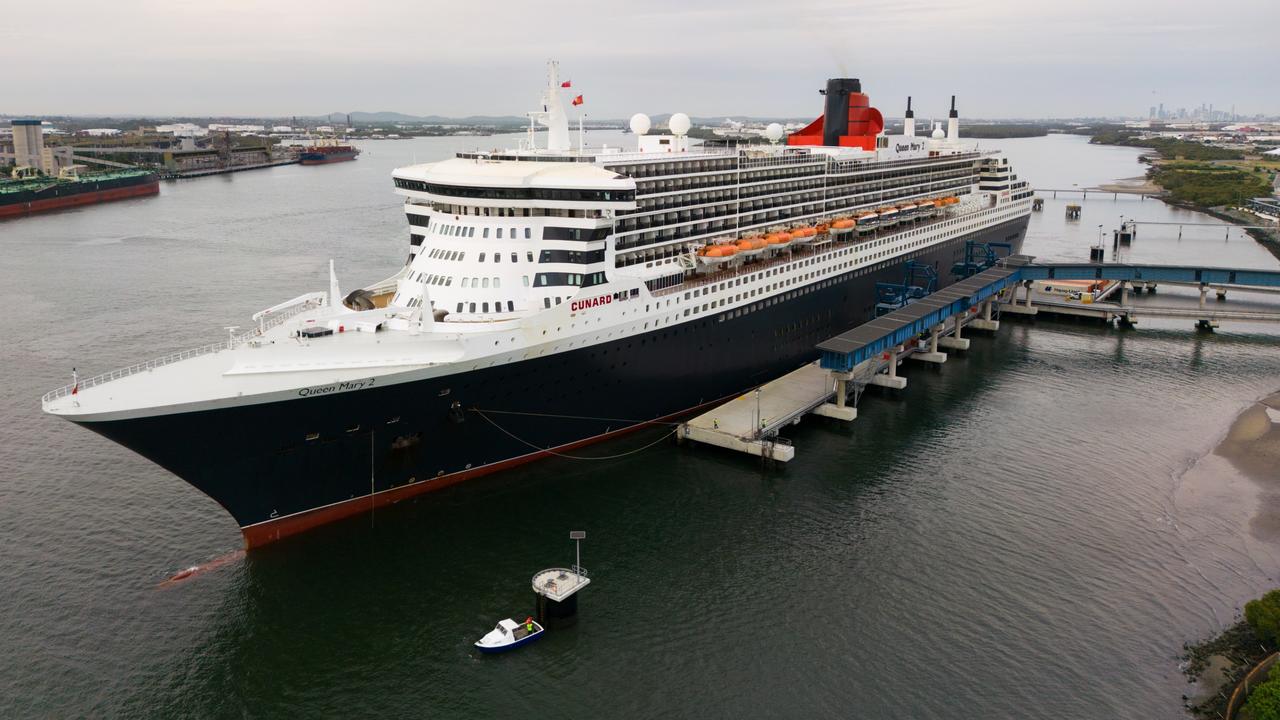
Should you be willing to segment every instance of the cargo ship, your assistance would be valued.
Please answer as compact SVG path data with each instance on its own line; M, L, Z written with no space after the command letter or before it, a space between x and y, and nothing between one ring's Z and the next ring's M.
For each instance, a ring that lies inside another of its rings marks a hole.
M38 175L28 175L0 181L0 218L15 217L59 209L143 196L159 194L159 178L155 173L145 170L121 170L83 175L68 167L57 177Z
M330 141L322 140L302 148L299 158L302 165L316 165L355 160L361 151L352 145L338 144L336 140Z
M571 135L554 63L540 109L530 113L529 133L515 149L457 153L453 158L396 169L391 177L407 217L408 251L405 264L380 283L343 294L331 261L327 289L305 293L253 315L253 330L206 346L72 383L43 396L43 409L124 445L172 472L219 503L240 527L249 548L445 486L550 456L582 456L582 446L654 427L743 393L819 357L815 344L876 317L876 283L901 282L906 264L934 268L939 289L951 283L972 242L1019 252L1028 224L1032 191L1003 156L960 139L954 100L947 125L918 136L910 109L902 134L889 135L857 78L828 80L822 116L784 140L781 126L769 127L766 145L691 147L687 115L672 115L668 133L653 133L646 115L631 118L635 147L590 147Z

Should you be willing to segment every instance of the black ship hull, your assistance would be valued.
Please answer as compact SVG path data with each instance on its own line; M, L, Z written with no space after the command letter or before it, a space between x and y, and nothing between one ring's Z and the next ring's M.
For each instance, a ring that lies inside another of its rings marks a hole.
M147 418L83 423L88 427L167 468L221 504L241 526L248 546L260 545L326 522L544 456L550 448L560 451L638 429L749 390L818 357L815 344L874 317L875 282L901 282L905 257L900 255L861 275L852 273L831 283L799 288L783 301L721 321L717 313L611 342L486 369L415 382L279 402ZM949 268L963 258L965 241L1009 242L1019 251L1028 223L1025 217L921 251L910 258L936 266L941 286L954 281Z

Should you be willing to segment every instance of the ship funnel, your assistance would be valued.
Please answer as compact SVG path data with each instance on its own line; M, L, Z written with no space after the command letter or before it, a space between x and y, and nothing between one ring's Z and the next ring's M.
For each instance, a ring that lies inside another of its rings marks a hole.
M859 107L867 107L868 103L865 95L861 94L860 80L856 78L837 78L828 80L824 93L825 99L823 130L823 144L829 146L840 146L840 136L851 134L848 129L851 103L861 100Z
M904 117L904 136L909 137L915 137L915 123L914 112L911 105L912 101L911 95L907 97L907 108Z
M955 141L959 139L959 132L958 113L955 106L955 95L951 96L951 105L948 122L947 135L947 140Z
M836 78L827 80L826 88L820 92L825 96L824 114L804 128L786 138L789 146L819 146L859 148L870 151L877 147L878 137L884 128L883 119L878 110L871 106L868 96L862 93L860 80L855 78Z

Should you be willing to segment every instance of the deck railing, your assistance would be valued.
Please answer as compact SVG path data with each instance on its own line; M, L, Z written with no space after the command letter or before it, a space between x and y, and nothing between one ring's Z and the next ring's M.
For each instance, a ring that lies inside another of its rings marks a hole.
M46 393L42 398L42 404L46 405L55 400L72 394L74 390L82 390L184 360L233 348L252 340L267 330L280 325L293 316L320 306L319 302L312 300L286 309L268 319L264 318L262 324L238 335L229 336L227 340L192 349L177 352L144 362L91 377L78 380L74 383Z

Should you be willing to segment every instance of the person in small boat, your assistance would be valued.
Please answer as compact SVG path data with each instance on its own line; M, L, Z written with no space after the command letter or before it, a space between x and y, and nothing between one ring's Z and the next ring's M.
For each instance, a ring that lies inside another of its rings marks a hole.
M534 629L533 624L533 620L531 616L527 616L525 623L526 629L529 633L532 633Z

